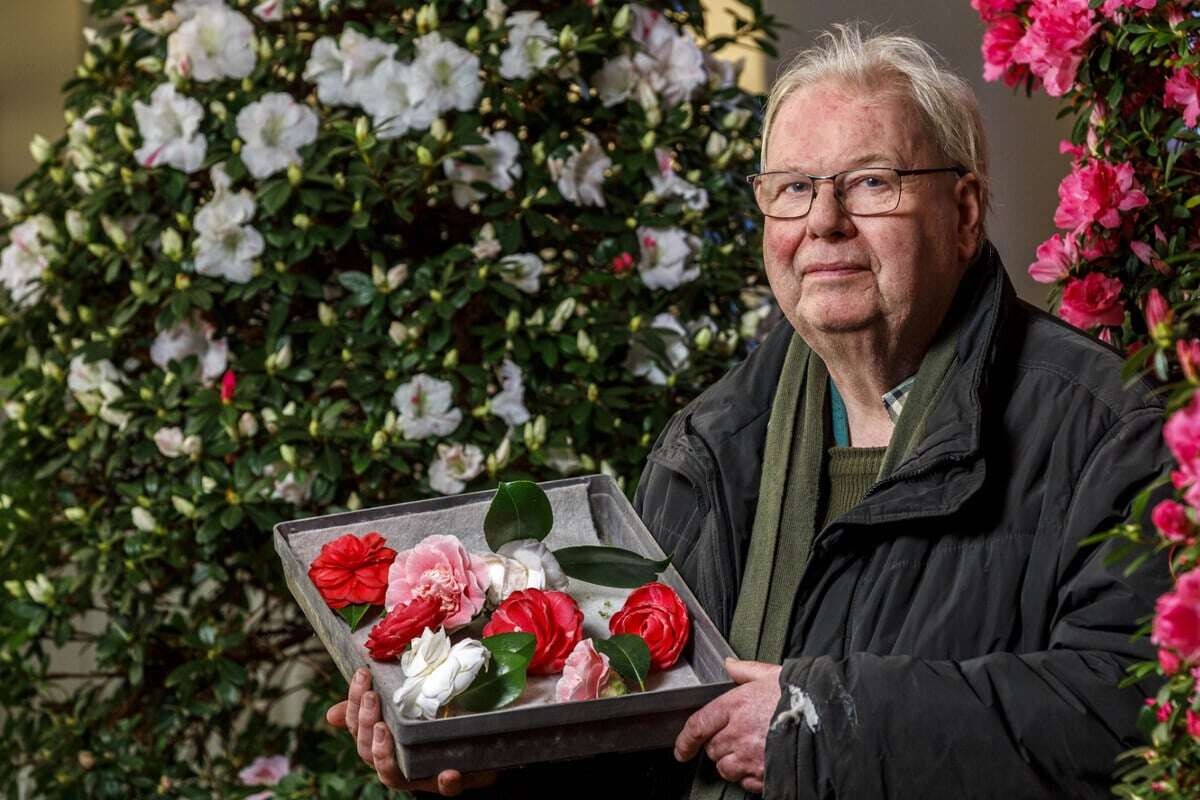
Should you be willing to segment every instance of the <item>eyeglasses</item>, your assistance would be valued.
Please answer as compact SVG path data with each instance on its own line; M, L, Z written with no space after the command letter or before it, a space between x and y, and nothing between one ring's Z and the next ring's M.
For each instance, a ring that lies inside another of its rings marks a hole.
M772 171L753 174L746 178L753 188L757 205L765 216L782 219L802 218L809 213L817 193L816 182L832 181L835 197L844 213L854 216L877 216L891 213L899 207L903 176L953 172L960 178L969 172L961 166L938 168L902 169L882 167L867 167L848 170L825 176L816 176L794 171Z

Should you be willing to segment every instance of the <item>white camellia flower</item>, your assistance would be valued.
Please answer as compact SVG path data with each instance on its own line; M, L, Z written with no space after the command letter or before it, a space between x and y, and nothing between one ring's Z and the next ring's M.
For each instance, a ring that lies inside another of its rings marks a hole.
M522 425L530 419L531 415L524 403L524 394L523 375L519 366L508 358L503 361L500 371L502 390L491 398L489 405L491 413L502 420L511 427Z
M376 68L370 77L364 80L359 95L363 107L372 117L377 136L382 139L396 138L411 130L425 130L429 128L436 114L430 98L432 86L428 74L413 65L387 59Z
M685 180L675 170L670 152L662 148L656 148L655 152L658 165L658 173L651 176L651 182L654 193L661 198L680 197L689 209L703 212L708 206L708 198L707 191Z
M452 110L467 111L474 108L482 91L483 84L479 74L480 61L477 56L451 42L442 39L436 31L422 37L416 41L416 58L413 65L425 72L430 81L429 101L437 114Z
M453 407L452 385L448 382L420 372L409 381L400 385L393 395L392 404L399 414L402 433L406 439L415 440L448 435L458 427L462 418L462 411Z
M123 397L124 393L120 385L125 379L109 359L104 359L88 363L81 354L71 359L68 375L68 388L87 413L99 416L102 420L122 429L132 416L129 412L115 410L111 407L113 403Z
M528 294L537 293L540 289L540 276L544 270L544 264L538 255L531 253L522 253L505 256L499 263L501 279Z
M491 606L497 606L513 592L530 588L546 590L566 591L569 581L554 555L543 542L531 538L507 542L494 553L471 556L483 561L487 565L490 582L487 592L487 603Z
M472 185L478 183L489 184L499 191L508 191L522 174L522 168L518 160L520 146L517 138L505 130L492 133L484 133L484 144L463 146L463 150L483 162L479 164L449 159L444 162L444 170L447 178L452 181L452 196L456 205L462 209L483 197L483 193Z
M437 448L437 456L429 468L429 479L431 488L444 495L457 494L462 492L468 482L480 474L484 466L484 455L481 449L473 444L455 444L438 443Z
M311 144L317 139L318 119L316 113L309 107L296 101L289 93L274 92L264 95L260 100L245 107L239 112L236 122L238 134L245 144L239 155L252 176L259 180L303 162L298 149Z
M199 5L192 17L180 25L168 38L167 69L200 82L204 82L228 78L241 79L247 77L255 67L257 49L255 45L253 25L245 16L222 3Z
M21 307L31 307L40 300L43 293L42 277L48 268L50 260L58 255L56 248L42 240L42 231L49 220L43 216L24 221L9 230L10 244L0 252L0 285L6 289L16 304Z
M367 91L366 82L372 77L379 66L393 59L398 46L363 34L352 28L346 28L336 42L331 37L323 37L315 43L303 75L305 79L317 83L319 100L328 105L354 105L361 104Z
M197 316L191 321L184 321L171 329L160 332L152 343L150 351L151 361L165 371L173 361L181 362L190 356L196 356L200 363L200 377L203 385L211 385L226 372L228 357L228 341L224 338L214 340L215 327Z
M153 439L160 453L167 458L176 458L183 454L183 447L184 435L181 428L175 426L161 428L154 434Z
M193 226L199 236L195 244L195 269L198 274L216 277L223 277L235 283L248 283L253 276L253 262L264 250L263 236L249 224L255 213L254 196L247 190L233 192L229 190L231 182L219 164L211 170L215 191L211 200L197 211Z
M700 271L699 266L689 266L700 247L700 239L677 228L664 229L645 227L638 227L637 234L640 247L640 259L637 268L647 288L672 290L699 277Z
M506 80L527 79L544 68L559 55L558 49L552 45L557 39L537 11L519 11L509 16L507 23L509 30L509 47L502 52L500 60L500 76Z
M593 77L593 83L599 94L603 106L611 107L625 101L633 94L639 78L631 59L624 54L605 62L604 66Z
M689 358L689 351L687 345L687 333L674 316L668 313L662 313L655 316L651 323L651 327L664 342L669 367L672 372L678 371L687 365ZM634 375L644 377L652 384L664 386L667 382L667 374L663 372L663 367L643 345L636 343L631 348L627 365Z
M578 205L592 205L605 207L603 188L605 173L612 165L612 161L606 154L597 136L590 132L584 132L584 144L581 150L570 146L570 155L565 160L557 158L548 159L547 164L552 178L556 180L557 187L564 198Z
M427 628L404 653L401 659L401 668L405 679L393 696L393 701L399 708L401 716L408 719L434 719L441 707L466 690L489 662L491 652L478 640L465 639L451 646L449 637L442 628L435 630Z
M168 82L159 85L151 95L150 104L135 100L133 107L143 144L133 154L142 167L172 166L186 173L195 172L203 164L207 151L207 140L198 130L204 117L203 106L194 99L178 94L174 85Z

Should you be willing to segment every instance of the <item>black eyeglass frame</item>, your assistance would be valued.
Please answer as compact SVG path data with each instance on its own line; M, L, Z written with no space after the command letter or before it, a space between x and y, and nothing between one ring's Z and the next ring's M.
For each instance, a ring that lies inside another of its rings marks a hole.
M902 179L897 194L896 206L887 211L864 214L850 212L843 206L841 194L836 191L836 179L844 174L858 171L876 169L885 169L896 173L901 179L906 176L954 172L960 179L971 172L964 167L957 165L935 168L902 169L893 167L875 166L857 167L825 176L812 175L793 170L777 170L754 173L746 176L746 181L750 184L756 205L764 216L776 219L802 219L810 213L817 194L816 181L829 181L834 183L835 189L834 195L840 209L849 216L862 217L873 217L891 214L899 207L903 184ZM785 174L802 175L813 182L813 189L808 209L802 214L795 216L782 216L767 214L762 208L754 191L754 179L773 174Z

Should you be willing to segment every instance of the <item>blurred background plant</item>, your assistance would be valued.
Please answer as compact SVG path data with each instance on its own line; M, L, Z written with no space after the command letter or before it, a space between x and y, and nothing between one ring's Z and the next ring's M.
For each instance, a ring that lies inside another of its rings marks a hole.
M65 89L67 136L31 143L37 170L0 201L0 542L7 577L0 605L0 666L6 794L45 797L239 797L271 786L282 796L357 797L386 795L345 738L329 735L322 710L346 688L282 585L270 527L283 519L486 488L498 477L539 479L604 470L631 492L650 445L671 414L753 346L772 307L759 273L758 220L742 176L755 168L760 98L737 87L738 66L714 54L736 40L772 53L774 22L757 1L740 5L732 36L707 37L699 2L660 4L449 2L424 4L370 0L185 0L142 3L94 0L84 59ZM64 647L80 647L87 664L77 673L53 670L54 654ZM281 723L276 708L301 704L298 723Z

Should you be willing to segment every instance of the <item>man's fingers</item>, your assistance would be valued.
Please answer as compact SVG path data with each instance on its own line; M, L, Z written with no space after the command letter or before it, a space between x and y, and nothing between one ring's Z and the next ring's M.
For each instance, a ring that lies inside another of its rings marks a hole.
M372 751L374 735L374 727L379 720L378 699L374 692L368 692L363 695L362 703L359 713L357 736L357 749L361 759L370 766L374 766Z
M371 757L380 782L393 789L416 788L407 786L405 777L396 763L394 745L393 740L385 724L381 722L377 722L369 729L371 738L370 751Z
M736 783L746 776L736 753L729 753L715 763L719 775L727 781Z
M328 708L326 715L326 719L329 724L336 728L343 728L346 724L346 713L347 701L342 701Z
M693 714L688 720L675 742L675 756L678 761L687 761L694 757L704 743L728 723L728 710L723 702L727 694L711 702Z
M730 677L736 684L742 684L762 678L777 678L780 666L761 662L741 660L729 658L725 662L725 666Z
M444 770L437 777L437 783L438 791L441 795L449 797L457 796L463 791L462 776L457 770Z
M741 780L741 787L746 791L753 794L761 794L764 789L764 784L762 780L758 778L748 778Z
M351 736L357 739L359 735L359 728L358 717L363 694L370 688L370 672L365 669L360 669L355 673L349 687L345 719L346 727Z

